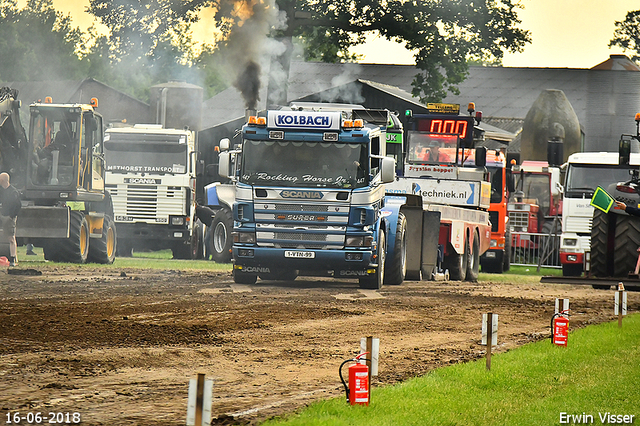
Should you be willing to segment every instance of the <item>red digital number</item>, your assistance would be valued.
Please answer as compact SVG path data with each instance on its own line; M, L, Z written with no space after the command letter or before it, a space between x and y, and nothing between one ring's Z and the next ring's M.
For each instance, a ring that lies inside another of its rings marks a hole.
M461 120L432 120L431 123L430 132L435 133L443 133L458 134L462 140L466 137L467 127L467 121Z

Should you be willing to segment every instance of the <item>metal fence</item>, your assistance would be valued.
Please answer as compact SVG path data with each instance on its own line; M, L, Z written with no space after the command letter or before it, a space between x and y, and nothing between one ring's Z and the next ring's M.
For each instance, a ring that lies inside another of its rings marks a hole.
M555 268L561 268L559 257L560 238L560 234L546 234L534 233L512 232L511 265L536 266Z

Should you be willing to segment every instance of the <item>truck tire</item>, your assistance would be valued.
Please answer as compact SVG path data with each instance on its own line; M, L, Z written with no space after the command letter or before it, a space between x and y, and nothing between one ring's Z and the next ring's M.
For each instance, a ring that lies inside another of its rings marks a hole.
M555 266L560 265L559 254L559 244L558 229L555 229L555 234L552 233L553 229L553 221L546 221L543 225L541 232L543 235L547 236L549 245L546 247L548 255L546 262L542 265L551 265Z
M230 263L231 259L231 249L232 243L231 234L233 227L233 222L231 212L225 208L216 212L213 220L211 236L212 258L216 263Z
M638 247L640 247L640 220L636 217L625 215L618 215L615 232L614 247L614 277L627 278L629 274L634 272L638 258Z
M236 284L240 284L251 285L256 283L257 279L257 275L253 274L243 273L237 272L237 270L233 268L233 273L232 271L234 281Z
M511 259L512 253L512 236L511 232L510 225L507 225L507 230L505 236L505 245L503 259L502 272L506 272L510 270Z
M69 238L48 240L44 245L43 250L45 259L60 262L81 263L85 263L88 257L90 241L89 242L90 232L88 223L83 212L77 211L70 211L70 221Z
M480 248L479 237L477 230L474 234L474 239L472 245L472 249L468 256L468 264L467 271L465 279L471 282L477 282L478 278L480 253L479 255Z
M202 252L202 246L200 236L200 224L201 223L197 222L192 230L190 239L188 244L184 244L183 242L179 242L172 248L173 258L178 259L189 260L198 259L199 253Z
M293 281L297 278L298 274L298 270L291 270L287 271L279 271L272 273L263 274L259 274L259 278L262 280L285 281Z
M404 214L400 213L398 215L395 239L394 248L394 253L393 258L387 258L386 272L384 279L384 284L391 285L400 285L404 280L407 272L406 255L406 229L407 223Z
M465 248L463 254L458 254L449 242L449 248L451 249L451 253L445 257L444 262L444 269L449 271L450 279L456 281L464 281L466 277L466 274L468 262L468 251L469 253L468 241L465 240Z
M380 231L379 233L378 248L378 266L376 270L376 274L372 277L362 278L359 279L359 284L361 288L366 289L372 289L377 290L381 289L384 281L385 270L386 254L386 240L384 232Z
M117 240L116 251L116 256L119 257L132 257L133 255L133 248L132 244L129 240L125 240L125 239L120 238Z
M109 216L105 216L103 225L102 236L100 239L94 239L90 242L87 260L88 262L104 264L112 264L114 261L116 256L117 240L117 235L114 221Z
M590 271L592 276L597 277L607 277L612 275L613 271L609 267L612 261L613 243L609 238L610 220L609 214L605 213L598 209L594 209L592 222L590 243L591 249L591 266ZM565 264L563 267L563 276L571 276L580 275L582 271L582 265ZM579 267L580 272L575 274L577 268Z

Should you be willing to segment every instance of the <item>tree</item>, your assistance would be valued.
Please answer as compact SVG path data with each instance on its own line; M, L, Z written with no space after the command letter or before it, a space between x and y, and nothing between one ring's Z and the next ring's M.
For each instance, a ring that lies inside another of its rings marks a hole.
M286 22L278 27L280 16L272 12L270 37L302 37L314 49L304 52L307 58L331 62L353 60L348 48L364 42L364 33L374 32L390 40L406 43L407 49L415 50L416 67L422 71L414 77L412 94L424 102L441 100L448 91L458 93L456 85L466 78L468 69L467 60L499 61L505 51L517 52L522 50L525 44L530 41L529 32L516 27L520 22L515 11L521 7L517 0L388 0L382 1L360 0L319 1L311 0L256 0L248 4L241 0L217 0L212 2L219 9L215 19L220 29L229 39L233 37L234 30L239 30L248 19L239 12L242 6L249 6L254 12L276 8L286 14Z
M609 42L609 47L618 46L622 48L626 51L636 52L630 58L635 61L640 61L640 10L628 12L624 21L616 21L615 23L614 38Z
M0 65L0 79L6 81L54 80L82 78L83 66L77 47L82 43L82 32L77 28L71 28L71 19L69 15L65 16L53 8L51 0L28 0L24 9L18 9L16 0L0 0Z

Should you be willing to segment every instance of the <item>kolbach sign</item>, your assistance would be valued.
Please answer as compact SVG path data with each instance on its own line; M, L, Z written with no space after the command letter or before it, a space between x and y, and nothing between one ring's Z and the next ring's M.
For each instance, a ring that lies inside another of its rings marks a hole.
M292 111L268 111L267 124L269 128L303 129L320 130L340 130L341 120L341 114L338 112L314 112Z

